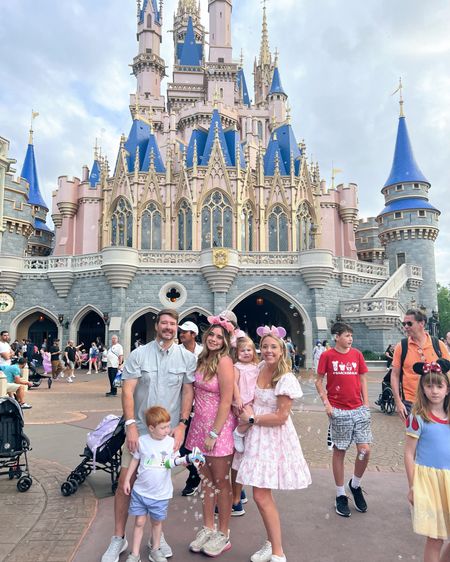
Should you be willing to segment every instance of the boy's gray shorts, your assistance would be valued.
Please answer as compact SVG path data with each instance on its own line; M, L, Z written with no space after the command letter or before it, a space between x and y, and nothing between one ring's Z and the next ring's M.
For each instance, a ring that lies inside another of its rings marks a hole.
M360 444L361 443L371 443L373 439L371 429L371 419L370 408L364 405L356 409L345 410L334 408L330 419L331 439L335 447L340 450L347 450L352 443Z

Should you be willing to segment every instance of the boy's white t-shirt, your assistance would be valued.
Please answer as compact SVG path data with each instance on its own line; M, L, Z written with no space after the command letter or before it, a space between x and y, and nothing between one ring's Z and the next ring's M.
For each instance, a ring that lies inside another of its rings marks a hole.
M167 459L178 457L179 453L173 451L174 443L174 437L168 436L161 440L155 440L149 434L139 437L139 450L133 454L133 457L140 460L137 476L133 489L140 495L144 497L156 500L166 500L173 497L173 487L171 475L171 469L164 466Z

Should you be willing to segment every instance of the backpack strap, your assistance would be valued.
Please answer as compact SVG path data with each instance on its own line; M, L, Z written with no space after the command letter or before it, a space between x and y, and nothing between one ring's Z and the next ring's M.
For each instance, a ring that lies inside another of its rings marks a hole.
M399 384L399 388L401 399L404 400L403 385L402 383L403 379L403 367L408 351L408 338L402 338L401 343L401 358L400 365Z
M441 358L442 356L442 352L440 347L439 340L437 337L433 336L431 336L432 344L433 344L433 348L438 358Z

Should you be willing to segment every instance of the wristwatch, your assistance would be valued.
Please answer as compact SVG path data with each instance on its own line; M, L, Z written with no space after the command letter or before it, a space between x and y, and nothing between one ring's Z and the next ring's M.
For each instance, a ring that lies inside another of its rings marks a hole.
M186 426L188 425L189 421L187 418L180 418L179 423L181 423L185 425Z
M254 416L250 416L248 420L248 422L250 425L254 425L255 423L255 418Z
M135 419L128 419L130 420L126 420L124 426L125 424L125 427L129 426L129 425L137 423Z

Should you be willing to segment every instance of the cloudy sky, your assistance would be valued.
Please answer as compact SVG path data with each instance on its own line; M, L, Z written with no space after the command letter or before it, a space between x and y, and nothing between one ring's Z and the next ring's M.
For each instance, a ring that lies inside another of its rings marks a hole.
M450 135L450 3L446 0L434 0L432 4L418 0L268 0L267 7L271 50L278 48L281 77L292 108L292 122L298 140L305 139L308 153L319 162L322 176L330 181L332 165L343 170L336 180L359 184L360 216L376 215L384 207L380 189L390 173L398 119L398 95L392 96L401 75L404 85L405 113L416 158L423 172L432 185L430 199L443 213L436 255L439 280L447 285L446 266L450 257L450 229L446 217L450 217L450 200L448 196ZM92 165L94 138L100 137L104 153L114 163L121 133L128 133L131 124L128 108L129 93L136 89L128 66L136 52L136 0L18 0L9 3L3 0L0 27L3 55L0 70L0 135L11 141L10 156L17 159L17 169L20 173L26 149L31 109L41 112L35 123L35 146L42 192L48 204L59 175L80 175L82 164ZM243 49L248 86L252 89L252 65L260 47L261 0L235 0L233 16L234 55L237 60ZM178 0L165 0L163 55L170 70L173 58L171 30L172 16ZM207 0L201 0L204 21L207 26Z

